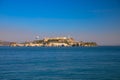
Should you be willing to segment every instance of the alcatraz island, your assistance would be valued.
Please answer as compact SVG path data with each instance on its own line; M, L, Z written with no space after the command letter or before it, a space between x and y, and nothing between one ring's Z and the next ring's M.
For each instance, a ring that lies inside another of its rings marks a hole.
M17 46L23 47L21 46L30 47L35 47L33 46L42 47L64 47L79 46L97 46L97 43L95 42L87 42L79 41L79 42L74 40L73 38L63 37L57 37L53 38L46 38L39 40L41 39L37 40L39 39L32 41L20 43L14 42L7 42L6 45L4 41L4 44L1 42L0 43L1 46L7 45L8 46L18 47Z

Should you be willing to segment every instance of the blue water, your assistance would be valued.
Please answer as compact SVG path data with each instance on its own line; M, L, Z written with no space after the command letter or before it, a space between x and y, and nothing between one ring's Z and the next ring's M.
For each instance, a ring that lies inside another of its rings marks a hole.
M120 80L120 47L115 46L107 47L103 46L105 47L0 47L0 80Z

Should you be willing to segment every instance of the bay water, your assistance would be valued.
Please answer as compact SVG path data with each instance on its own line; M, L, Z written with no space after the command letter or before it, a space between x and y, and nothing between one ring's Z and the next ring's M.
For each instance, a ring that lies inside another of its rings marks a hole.
M0 47L0 80L120 80L120 46L99 46L97 47Z

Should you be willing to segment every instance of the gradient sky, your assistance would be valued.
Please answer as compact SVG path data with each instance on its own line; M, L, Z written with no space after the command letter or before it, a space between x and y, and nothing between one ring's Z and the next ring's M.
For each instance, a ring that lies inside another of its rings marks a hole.
M70 36L74 38L78 41L94 41L98 43L100 45L120 45L120 1L118 0L0 0L0 40L11 41L19 41L17 42L34 40L36 35L40 36L40 39L43 39L45 37L67 36Z

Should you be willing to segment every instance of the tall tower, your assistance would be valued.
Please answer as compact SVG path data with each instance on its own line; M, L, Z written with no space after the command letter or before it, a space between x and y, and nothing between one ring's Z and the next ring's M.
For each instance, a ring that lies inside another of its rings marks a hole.
M36 36L35 39L38 40L41 38L38 36Z

